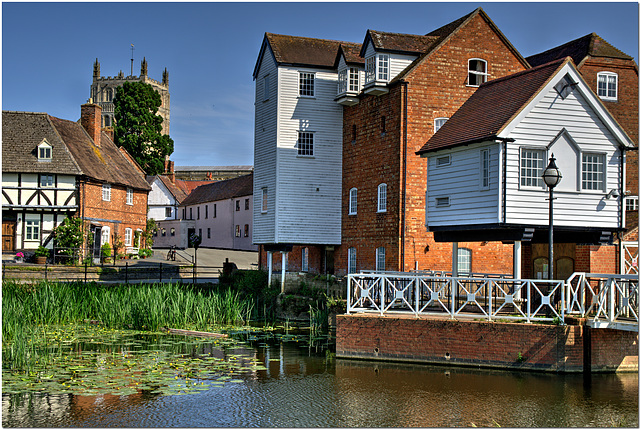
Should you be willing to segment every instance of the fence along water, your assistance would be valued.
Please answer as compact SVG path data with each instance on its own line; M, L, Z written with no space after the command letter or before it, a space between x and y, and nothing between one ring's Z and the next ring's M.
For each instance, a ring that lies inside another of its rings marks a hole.
M564 323L567 314L588 318L599 327L606 327L638 331L638 277L630 275L611 275L587 273L575 273L567 280L539 280L517 279L484 274L461 277L452 277L442 272L398 273L363 272L348 275L347 300L347 313L364 312L384 314L397 312L455 318L467 317L492 321L499 319L530 322L537 321Z

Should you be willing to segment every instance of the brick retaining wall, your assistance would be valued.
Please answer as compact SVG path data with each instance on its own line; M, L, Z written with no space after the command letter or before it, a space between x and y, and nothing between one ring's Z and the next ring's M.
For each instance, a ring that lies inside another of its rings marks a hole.
M638 333L605 329L591 329L585 326L564 326L518 323L504 323L477 321L460 321L409 316L387 315L383 317L372 315L355 314L337 316L336 353L338 357L454 365L557 372L580 372L584 370L585 353L590 362L590 371L638 371Z

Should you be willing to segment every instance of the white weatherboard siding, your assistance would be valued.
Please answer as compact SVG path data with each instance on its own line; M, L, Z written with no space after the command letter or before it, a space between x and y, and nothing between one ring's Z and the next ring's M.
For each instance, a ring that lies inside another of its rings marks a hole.
M152 190L150 191L148 199L148 210L147 217L158 221L163 220L176 219L175 212L177 209L174 198L164 184L159 179L155 179L151 185ZM166 215L166 207L170 207L172 211L172 216L168 217Z
M607 227L614 228L620 226L619 199L613 198L607 200L605 196L610 190L616 188L622 195L621 164L621 152L614 137L580 93L576 89L563 101L552 88L523 119L511 130L510 137L515 138L515 143L509 143L507 151L507 182L506 223L521 224L548 225L548 191L544 189L527 189L519 187L519 160L521 147L546 149L564 127L579 150L574 155L564 140L549 148L558 158L557 165L561 170L563 178L554 195L554 225L581 227ZM606 153L605 184L603 191L580 190L582 153ZM548 165L548 159L551 153L547 153L544 165Z
M430 154L428 161L427 213L426 226L482 224L498 223L499 167L500 145L490 142L467 147L461 147ZM481 150L489 150L490 169L489 184L488 190L482 187L482 165ZM436 207L436 198L449 197L450 205L446 207ZM450 156L450 165L436 166L438 158Z
M279 67L279 98L276 203L276 243L330 244L339 244L341 240L342 107L334 101L337 88L337 72L318 69L306 69L286 67ZM299 71L315 72L315 97L298 97ZM298 156L297 141L299 131L308 131L314 134L313 157Z
M255 83L255 117L253 193L255 197L253 203L253 242L258 244L275 242L276 219L275 202L277 167L276 163L277 149L277 134L278 130L277 113L279 95L278 70L270 48L267 44L266 50L263 56ZM266 213L262 213L262 191L264 187L268 188L268 209ZM269 75L269 100L264 100L264 77Z

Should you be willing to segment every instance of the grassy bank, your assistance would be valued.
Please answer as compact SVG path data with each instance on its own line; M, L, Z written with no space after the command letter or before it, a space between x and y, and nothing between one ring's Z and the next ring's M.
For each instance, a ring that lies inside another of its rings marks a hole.
M46 326L73 324L89 320L96 321L107 328L148 330L155 331L165 327L204 329L213 325L245 324L250 318L254 305L252 300L229 288L206 290L173 284L154 284L106 286L93 283L44 282L28 285L5 281L2 290L2 317L3 367L13 369L29 369L37 360L46 359L50 349L46 331Z

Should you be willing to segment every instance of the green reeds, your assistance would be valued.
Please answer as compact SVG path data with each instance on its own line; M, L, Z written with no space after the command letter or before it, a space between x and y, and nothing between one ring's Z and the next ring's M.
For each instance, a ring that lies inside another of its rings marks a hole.
M80 323L86 320L96 321L107 328L119 328L156 331L164 327L206 329L214 325L238 325L247 323L252 315L253 304L251 300L240 298L238 293L230 289L204 292L190 287L173 284L151 284L107 286L96 284L44 282L31 285L24 285L4 280L2 292L2 314L3 368L28 368L31 361L42 355L48 348L45 332L45 326Z

